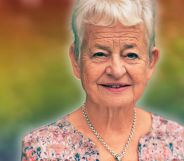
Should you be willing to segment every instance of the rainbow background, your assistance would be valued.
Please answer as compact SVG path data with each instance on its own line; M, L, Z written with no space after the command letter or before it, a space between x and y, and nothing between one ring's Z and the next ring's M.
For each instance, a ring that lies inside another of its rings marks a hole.
M68 50L72 36L70 32L70 13L73 0L0 0L0 161L16 161L20 160L21 152L21 138L28 132L35 128L55 120L61 117L68 112L79 106L83 99L84 94L81 91L80 82L76 81L71 71L70 64L68 60ZM165 116L166 117L177 121L184 124L184 29L184 14L183 10L184 0L159 0L158 26L157 37L157 43L161 50L161 59L154 77L150 84L150 88L146 92L139 104L146 107L146 109Z

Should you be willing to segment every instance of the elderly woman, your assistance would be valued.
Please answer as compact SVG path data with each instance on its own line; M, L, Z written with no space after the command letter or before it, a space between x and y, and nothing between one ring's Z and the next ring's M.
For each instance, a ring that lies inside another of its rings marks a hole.
M25 136L23 143L23 148L22 161L44 160L55 161L83 161L123 161L159 161L184 160L184 129L181 125L145 111L137 107L136 103L141 96L154 70L159 57L159 50L155 47L154 18L155 13L153 0L78 0L73 12L72 28L74 35L74 42L70 48L70 57L74 73L77 78L81 80L83 88L86 93L86 99L84 104L73 112L67 115L60 120L36 130Z

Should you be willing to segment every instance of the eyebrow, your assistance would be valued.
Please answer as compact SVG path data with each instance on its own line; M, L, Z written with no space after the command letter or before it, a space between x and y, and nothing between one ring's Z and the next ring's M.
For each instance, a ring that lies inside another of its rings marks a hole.
M121 52L122 52L127 49L130 49L138 47L137 46L137 44L133 43L131 44L124 44L122 48L121 47Z
M133 43L134 44L127 44L123 45L123 49L129 49L137 47L137 45Z
M121 52L122 52L127 49L131 49L137 47L137 44L133 43L131 44L124 44L122 48L121 47ZM109 52L112 52L112 49L108 46L101 45L99 44L95 44L95 47L99 49L105 50Z
M109 52L112 52L112 50L109 46L99 45L101 44L96 44L95 47L100 49L105 50Z

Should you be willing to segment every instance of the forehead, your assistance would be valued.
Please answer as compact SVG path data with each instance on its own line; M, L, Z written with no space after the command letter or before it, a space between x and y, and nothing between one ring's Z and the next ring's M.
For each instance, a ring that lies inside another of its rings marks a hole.
M126 38L131 39L131 38L136 40L145 39L145 27L142 23L132 26L125 26L119 23L115 25L110 27L101 26L89 25L86 26L86 35L88 39L115 39L113 38L128 39Z

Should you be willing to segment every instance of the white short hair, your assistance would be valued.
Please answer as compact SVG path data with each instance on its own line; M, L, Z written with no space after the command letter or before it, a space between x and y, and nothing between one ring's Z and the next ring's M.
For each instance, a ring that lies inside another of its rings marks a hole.
M146 28L146 35L148 39L149 47L149 53L151 48L155 45L155 0L77 0L77 1L74 7L72 17L72 29L74 36L74 46L76 59L80 57L81 50L83 38L83 36L85 29L86 24L91 24L101 26L111 26L118 22L119 22L124 25L128 26L132 26L142 22L145 24Z

